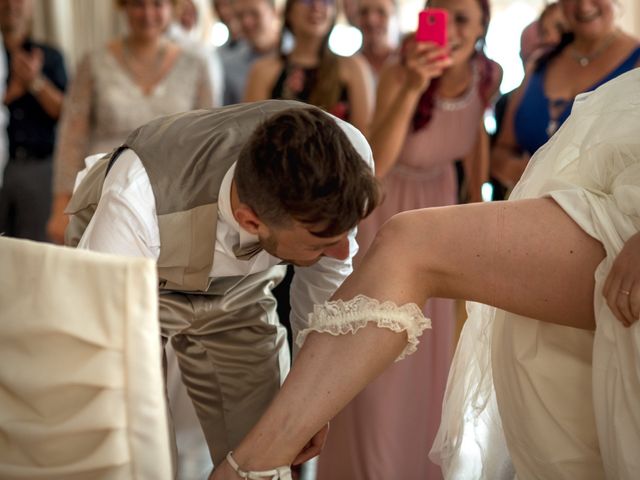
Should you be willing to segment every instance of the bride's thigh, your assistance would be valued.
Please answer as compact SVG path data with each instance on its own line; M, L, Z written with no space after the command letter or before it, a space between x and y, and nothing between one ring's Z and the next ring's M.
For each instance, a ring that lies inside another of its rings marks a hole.
M550 322L583 328L593 328L594 270L604 257L604 250L599 242L588 235L550 198L484 203L409 211L396 216L382 228L357 273L359 278L347 288L353 293L361 287L370 295L401 302L412 301L419 303L429 296L467 299L496 306L512 312Z

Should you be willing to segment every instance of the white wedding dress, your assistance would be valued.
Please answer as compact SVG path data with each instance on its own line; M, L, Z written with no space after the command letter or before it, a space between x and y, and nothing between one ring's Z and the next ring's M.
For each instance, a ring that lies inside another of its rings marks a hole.
M634 69L592 92L577 97L570 117L552 139L535 154L510 199L551 196L582 229L602 243L607 255L595 272L594 305L597 325L595 333L544 323L478 304L468 304L469 316L459 342L449 377L440 429L430 457L442 466L446 478L451 479L640 479L640 321L627 330L611 313L602 295L603 285L612 263L627 239L640 230L640 69ZM567 285L567 296L572 294L571 285Z

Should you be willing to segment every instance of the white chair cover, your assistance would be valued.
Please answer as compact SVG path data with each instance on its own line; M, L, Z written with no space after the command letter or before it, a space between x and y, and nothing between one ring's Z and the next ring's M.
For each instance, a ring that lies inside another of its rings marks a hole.
M154 263L148 259L128 258L0 237L0 451L0 479L93 479L169 479L172 475L159 340L157 283Z

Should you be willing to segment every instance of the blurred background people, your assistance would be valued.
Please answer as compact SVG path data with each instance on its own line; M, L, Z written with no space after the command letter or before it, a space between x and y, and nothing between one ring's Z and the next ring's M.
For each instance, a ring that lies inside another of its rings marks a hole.
M4 179L0 194L0 229L5 235L41 241L47 240L46 225L51 208L52 157L58 119L60 115L64 91L68 80L62 54L53 47L33 41L30 32L33 9L32 0L0 0L0 25L9 68L4 102L11 114L6 132L9 143L9 161L4 172Z
M233 8L233 0L211 0L212 8L220 22L226 27L228 35L227 40L219 48L219 52L224 65L226 57L230 55L233 55L237 48L241 45L242 35L241 27Z
M191 43L198 43L197 34L197 27L199 19L199 13L197 7L192 0L179 0L177 7L174 11L173 20L170 24L167 30L168 36L178 41L183 41Z
M209 76L211 80L212 92L213 106L220 106L223 104L224 92L224 81L223 66L217 48L209 44L203 36L199 25L201 22L201 16L197 5L191 0L178 0L177 7L174 11L173 19L166 31L167 37L175 42L183 48L203 57L207 63L209 68Z
M559 3L555 2L546 5L539 17L523 29L520 39L520 56L524 71L528 72L533 69L537 60L542 55L550 51L558 45L563 37L568 31L568 26ZM502 128L504 117L509 101L517 89L505 93L497 100L494 111L495 119L495 131L491 138L492 151ZM492 195L492 200L504 200L508 195L510 189L497 179L494 173L495 163L490 166L491 173Z
M367 75L366 65L360 56L344 57L338 56L329 49L328 41L338 13L338 8L333 0L287 0L284 11L284 19L279 53L262 58L255 62L250 72L245 94L244 101L254 101L272 98L294 99L315 105L352 124L365 133L370 119L372 104L372 97L370 81ZM285 51L282 40L289 33L293 41L292 51Z
M239 25L243 40L231 55L225 55L223 64L225 81L224 105L242 102L248 76L252 65L259 58L276 52L278 48L280 22L274 0L233 0L232 6L234 14Z
M395 52L398 45L399 35L397 0L357 0L357 25L362 33L362 46L359 52L369 64L374 77L374 83L376 83L382 68Z
M462 157L471 200L479 201L481 185L488 177L488 138L483 126L483 114L497 90L501 79L501 68L483 55L484 40L490 18L488 0L434 0L426 6L449 10L447 48L438 48L435 44L417 42L412 35L403 44L400 57L382 70L378 86L375 112L369 137L376 164L376 175L380 177L384 188L385 200L359 227L357 265L371 243L379 227L393 215L406 210L455 204L458 198L458 186L454 162ZM417 479L441 479L440 469L427 458L440 422L441 407L455 340L456 318L453 299L431 299L424 308L425 315L433 320L433 328L423 335L417 352L411 357L393 365L351 402L332 422L327 442L319 460L318 480L351 479L356 480Z
M537 19L532 22L523 29L520 38L520 57L526 72L529 65L542 54L550 50L560 43L562 38L568 31L568 25L559 2L552 2L546 4Z
M512 188L521 176L531 155L547 141L563 123L570 113L574 97L579 93L591 90L640 64L640 45L637 39L620 30L616 23L616 0L593 0L588 2L575 0L560 0L560 6L569 31L556 47L536 61L531 73L527 75L521 86L514 94L506 110L503 124L492 151L491 159L492 175L508 189Z
M524 67L529 63L529 60L534 52L537 51L541 43L539 19L536 19L525 27L522 31L520 37L520 58Z
M200 57L184 49L163 35L171 20L176 0L117 0L117 6L124 11L129 31L123 37L113 39L105 46L86 55L79 64L64 106L54 159L54 199L47 231L54 242L62 243L67 220L63 212L72 193L76 175L84 166L84 159L91 154L109 151L119 145L133 129L157 117L173 113L212 106L212 89L207 63Z
M217 18L227 29L227 40L216 49L222 66L222 104L225 105L238 102L238 95L233 93L234 86L228 80L227 69L233 71L233 66L229 64L233 61L235 56L239 55L242 56L246 48L242 38L242 30L239 22L233 7L233 0L211 0L211 6ZM230 97L229 101L226 96Z
M541 13L537 23L538 32L538 36L540 40L538 47L544 51L552 49L559 44L563 37L568 31L568 26L561 7L558 2L554 2L547 4Z

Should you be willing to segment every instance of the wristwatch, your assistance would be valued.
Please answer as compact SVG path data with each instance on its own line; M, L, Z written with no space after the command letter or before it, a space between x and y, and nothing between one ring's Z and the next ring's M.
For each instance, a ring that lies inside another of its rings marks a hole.
M44 76L41 75L37 75L31 83L28 88L29 92L33 95L35 95L39 94L44 87L45 85L45 80Z

